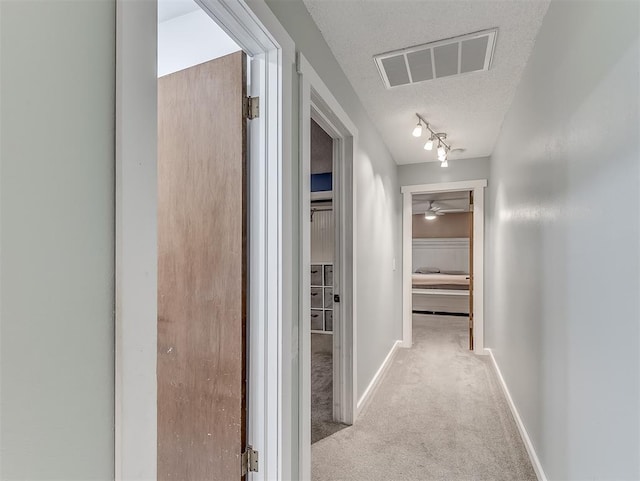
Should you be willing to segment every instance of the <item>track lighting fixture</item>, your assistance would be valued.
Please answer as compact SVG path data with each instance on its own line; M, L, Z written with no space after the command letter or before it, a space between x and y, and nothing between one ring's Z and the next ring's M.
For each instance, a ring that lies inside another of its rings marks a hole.
M422 127L421 120L419 119L417 124L413 131L412 135L415 137L421 137L423 128Z
M437 150L438 160L442 162L441 167L448 167L447 156L449 151L451 151L451 146L446 143L447 134L442 132L441 133L435 132L421 115L417 113L415 114L418 118L418 122L413 131L413 136L418 137L422 136L423 128L423 123L430 134L430 137L424 145L423 149L429 151L433 150L435 141L438 141Z

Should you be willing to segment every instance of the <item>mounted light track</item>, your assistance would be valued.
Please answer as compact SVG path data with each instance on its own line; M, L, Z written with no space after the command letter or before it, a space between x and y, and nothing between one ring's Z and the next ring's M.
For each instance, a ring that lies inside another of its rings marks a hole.
M437 150L438 160L442 162L441 167L448 167L447 157L448 153L451 149L451 145L446 142L447 134L443 132L435 132L424 118L420 114L416 113L418 119L418 123L411 134L415 137L421 137L423 130L423 124L431 135L430 137L424 145L424 149L429 151L433 149L434 141L438 142ZM463 149L455 149L460 151Z

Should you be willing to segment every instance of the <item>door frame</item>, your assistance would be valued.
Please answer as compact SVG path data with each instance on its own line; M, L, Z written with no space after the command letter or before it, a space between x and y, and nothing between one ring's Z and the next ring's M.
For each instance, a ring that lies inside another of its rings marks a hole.
M334 418L347 424L353 424L357 415L356 370L357 348L356 342L357 310L355 295L356 275L354 259L356 236L356 229L354 160L358 142L358 131L354 124L305 57L299 52L297 59L297 66L300 82L299 86L300 184L300 261L299 270L300 288L299 361L300 365L299 428L299 479L311 479L311 337L310 314L310 269L311 261L310 238L310 120L314 119L333 139L333 202L337 244L334 248L334 275L339 281L341 301L334 305L334 314L338 310L338 323L334 322L333 346L334 358Z
M403 195L403 288L403 338L400 346L409 349L412 345L412 284L411 280L412 270L412 195L417 194L464 191L473 191L474 199L473 222L473 259L474 281L473 305L474 317L473 325L474 339L474 346L473 353L478 354L486 354L484 347L484 225L485 221L484 210L484 190L487 186L487 179L478 180L402 186L400 191Z
M295 263L286 249L293 228L287 214L292 139L291 132L292 80L290 70L295 62L295 45L263 0L209 0L195 0L254 60L250 95L260 95L260 118L251 121L248 131L251 198L249 224L251 234L249 248L251 273L249 314L252 327L248 340L249 368L248 441L260 454L260 469L249 477L254 480L289 479L292 462L292 449L288 434L293 425L290 397L292 392L291 333L283 324L283 312L291 311L294 299L290 296L292 277L286 273ZM116 212L115 399L115 480L157 480L157 393L156 372L157 350L157 204L156 172L157 154L157 0L116 0Z

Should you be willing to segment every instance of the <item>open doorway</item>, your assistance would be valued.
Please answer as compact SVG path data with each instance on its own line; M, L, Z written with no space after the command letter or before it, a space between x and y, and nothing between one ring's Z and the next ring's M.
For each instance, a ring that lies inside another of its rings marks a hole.
M414 323L428 319L434 322L437 318L440 323L452 329L461 337L467 337L469 349L473 350L473 284L471 280L473 272L473 193L467 190L455 192L417 193L412 195L412 261L411 290L412 318ZM464 320L469 321L465 326Z
M348 426L335 418L334 407L336 403L334 376L334 359L338 351L333 335L334 325L340 326L340 311L333 306L338 304L334 298L335 245L336 239L340 234L334 213L333 189L334 153L334 140L319 124L311 119L310 152L311 189L310 198L310 248L311 260L310 281L311 375L311 440L312 444Z
M227 464L234 472L220 475L179 473L179 479L203 478L232 479L241 478L246 466L252 480L286 478L292 457L284 434L292 423L292 411L283 407L293 384L285 360L291 357L291 343L287 341L288 332L283 326L282 305L292 300L287 294L286 266L292 263L291 256L283 255L283 245L292 226L279 201L283 193L283 180L291 164L291 132L284 126L291 121L291 77L283 66L294 64L294 44L269 10L240 0L197 0L197 7L189 6L175 19L201 9L208 15L208 28L216 30L218 26L241 48L232 57L247 55L247 64L235 62L246 69L235 84L244 90L243 94L259 99L259 109L245 108L258 102L245 102L234 94L234 109L250 115L259 110L259 115L245 123L246 136L241 143L234 132L233 144L247 151L246 186L221 199L220 208L225 207L229 216L245 226L248 236L231 247L231 256L246 258L248 275L244 287L247 300L236 304L247 309L246 361L246 429L235 427L234 442L226 446L218 440L214 449L229 450ZM159 21L157 1L137 2L117 0L116 165L116 475L118 479L161 479L158 442L162 405L158 400L159 390L158 273L158 213L161 209L158 196L158 79L156 74ZM259 455L259 471L254 471L257 457L236 447L250 444ZM204 244L210 241L202 233L206 226L193 223L192 227ZM196 41L195 49L207 49L219 41ZM178 202L201 201L201 189L197 196L185 195ZM241 286L230 295L235 304L243 292ZM206 454L199 466L206 465L206 458L219 458L219 452ZM243 207L236 209L238 197L248 192ZM241 260L232 263L234 285ZM213 150L223 150L231 137L215 145ZM165 0L182 10L183 1ZM207 58L194 61L193 66L207 64ZM167 346L164 354L176 352L175 346ZM190 101L194 111L201 112L200 106ZM235 112L230 122L237 126L238 118ZM246 432L246 444L236 440ZM217 90L217 81L210 81L211 90ZM210 198L221 193L210 188ZM207 229L212 217L205 215ZM219 169L210 169L205 179ZM209 342L205 331L201 341ZM186 102L171 102L183 107ZM239 177L232 175L234 186ZM234 397L241 390L234 387ZM185 396L194 394L185 390Z
M460 318L455 322L463 323L467 345L475 354L484 354L484 301L484 190L487 180L477 180L435 184L402 186L403 200L403 336L402 347L412 347L414 316L443 316L447 319Z
M158 160L157 164L158 198L157 427L157 479L241 479L248 469L239 462L247 448L247 401L249 230L247 135L248 120L245 108L247 93L247 56L198 4L190 0L172 0L158 4Z
M312 440L317 440L353 423L357 414L356 393L356 336L357 314L355 296L354 242L355 236L353 162L358 130L303 56L298 54L298 71L300 75L300 245L300 298L299 347L300 351L299 406L299 462L297 479L311 479ZM312 361L313 351L324 354L324 364ZM322 156L312 169L312 154L314 150ZM319 404L322 404L322 420L317 419ZM312 235L316 252L312 260ZM314 379L316 400L312 400ZM312 367L320 375L312 377ZM317 431L312 436L313 424Z

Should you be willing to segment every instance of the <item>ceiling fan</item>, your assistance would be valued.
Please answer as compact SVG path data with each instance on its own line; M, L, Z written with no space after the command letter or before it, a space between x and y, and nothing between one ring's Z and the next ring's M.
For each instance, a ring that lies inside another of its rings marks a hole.
M465 212L465 209L448 205L445 203L441 202L427 201L427 209L425 213L425 219L430 220L434 220L437 216L441 216L450 213L456 213Z

